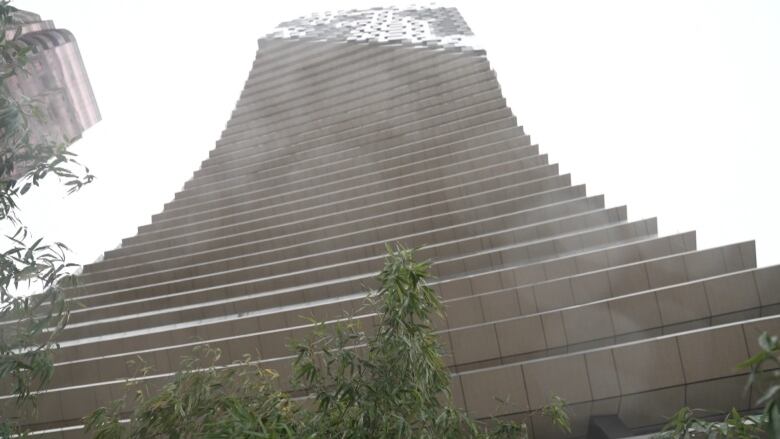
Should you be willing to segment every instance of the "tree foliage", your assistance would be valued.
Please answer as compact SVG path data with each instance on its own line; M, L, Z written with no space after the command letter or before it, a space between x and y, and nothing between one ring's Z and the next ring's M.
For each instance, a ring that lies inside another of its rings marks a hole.
M368 304L378 312L378 321L370 332L349 318L337 325L318 324L310 337L291 346L296 354L293 366L293 379L298 389L294 397L278 390L277 375L249 358L225 367L216 366L220 353L212 349L202 349L206 354L183 360L182 369L158 391L148 380L131 380L132 394L108 407L100 408L85 419L86 429L97 438L317 438L524 438L529 434L525 423L495 422L493 428L470 418L454 405L450 390L450 374L442 358L442 350L431 326L431 318L442 310L439 296L425 283L431 263L414 261L414 249L389 248L384 267L378 276L381 287L369 296ZM568 431L569 425L562 399L556 398L549 406L535 413L551 416L554 424ZM148 374L150 369L142 368L142 376Z
M762 412L750 415L743 415L735 407L720 421L711 421L712 415L705 410L683 407L672 417L656 437L660 439L696 439L700 438L717 439L729 439L780 438L780 339L763 332L758 339L758 344L761 349L759 353L736 366L741 369L750 371L746 391L752 386L764 392L757 400L756 405L764 407Z
M125 437L142 438L164 437L173 439L196 437L221 438L259 437L274 438L293 438L297 432L295 414L297 407L286 395L278 390L275 384L277 376L274 372L260 367L247 358L228 367L216 367L222 353L207 346L197 348L194 356L182 360L182 369L178 371L172 381L158 389L140 380L129 384L131 391L122 400L116 401L109 407L99 408L86 419L87 428L95 431L95 438L112 439ZM123 423L121 415L128 402L137 406L132 423ZM140 367L141 375L145 375L151 370L147 367Z
M339 437L341 431L360 432L350 437L454 437L459 431L468 432L475 427L452 408L449 373L444 365L440 345L432 330L431 320L432 314L442 312L437 294L424 282L430 266L427 262L414 262L412 250L400 249L394 252L389 249L391 254L378 278L381 288L368 298L380 317L373 336L369 336L356 325L350 324L340 327L332 334L322 327L308 342L295 345L297 355L295 377L304 388L311 389L318 408L310 424L329 437Z
M51 378L53 367L50 352L55 345L54 337L64 327L68 315L61 289L72 280L70 275L75 265L67 262L68 249L63 243L33 239L20 216L19 199L51 176L56 177L71 194L94 180L89 170L78 163L66 148L71 142L66 139L50 139L39 129L47 123L41 104L36 98L23 95L11 82L22 80L30 75L26 67L34 55L29 46L18 39L21 29L15 17L16 9L6 0L0 0L0 229L11 232L0 239L0 345L0 388L3 394L13 393L17 398L10 403L17 406L12 410L0 407L0 413L17 413L12 417L0 415L0 438L18 433L25 418L34 414L34 394Z

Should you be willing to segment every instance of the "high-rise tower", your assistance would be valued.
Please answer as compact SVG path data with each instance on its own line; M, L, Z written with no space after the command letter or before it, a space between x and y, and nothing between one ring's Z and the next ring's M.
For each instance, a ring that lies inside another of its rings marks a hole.
M658 238L655 218L628 222L625 207L610 207L562 174L515 121L487 60L457 11L451 8L391 8L318 15L287 22L262 40L242 95L216 147L180 193L131 238L83 271L82 286L70 293L78 303L63 334L52 389L43 395L39 428L61 428L45 437L81 437L79 417L123 394L128 360L142 356L158 373L144 379L156 384L168 380L180 357L202 342L223 349L227 363L247 352L260 354L265 365L289 376L291 357L285 343L311 331L303 315L326 320L356 309L381 266L386 241L399 241L411 246L425 245L418 256L434 260L435 287L446 303L447 316L436 323L452 372L455 401L477 418L520 416L547 403L552 394L568 400L576 436L613 437L653 430L682 405L718 409L751 409L755 395L743 392L746 375L733 367L758 350L755 340L762 331L780 333L780 266L757 269L753 241L697 251L694 231ZM545 419L532 419L536 437L555 437Z

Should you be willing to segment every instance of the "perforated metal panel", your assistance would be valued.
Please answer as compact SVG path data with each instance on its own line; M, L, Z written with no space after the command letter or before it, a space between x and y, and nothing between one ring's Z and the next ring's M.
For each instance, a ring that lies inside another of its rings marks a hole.
M281 23L267 38L300 38L331 41L363 41L407 43L417 45L431 45L469 50L479 49L472 32L456 9L447 7L412 7L404 8L391 7L359 10L318 13Z

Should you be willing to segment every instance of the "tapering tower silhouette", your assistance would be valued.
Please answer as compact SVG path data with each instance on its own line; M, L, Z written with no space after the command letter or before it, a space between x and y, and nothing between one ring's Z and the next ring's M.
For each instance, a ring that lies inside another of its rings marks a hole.
M762 331L779 333L780 267L757 268L753 241L698 251L694 231L658 237L655 218L628 221L624 206L607 207L601 195L590 195L555 166L516 122L485 55L455 8L376 9L316 15L287 22L259 42L258 54L235 110L210 157L158 215L99 262L87 266L73 295L71 322L63 334L52 389L41 396L40 428L66 427L49 434L79 438L80 416L122 394L130 359L141 357L155 367L155 375L145 378L156 385L170 378L181 357L203 342L222 349L226 363L248 353L258 354L265 365L289 377L291 358L286 341L304 337L312 328L301 315L326 320L357 310L382 263L386 241L421 247L419 258L433 258L434 286L445 302L447 315L435 323L452 371L454 400L476 418L521 416L557 395L568 401L576 436L608 437L652 431L683 404L720 410L751 408L756 398L743 391L746 373L733 367L758 350L755 340ZM535 437L558 436L543 418L531 420ZM370 328L372 315L357 315Z

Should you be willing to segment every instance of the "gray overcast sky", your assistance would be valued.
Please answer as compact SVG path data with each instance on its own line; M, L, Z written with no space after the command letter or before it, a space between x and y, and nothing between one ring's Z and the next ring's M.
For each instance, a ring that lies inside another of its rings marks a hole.
M756 238L760 265L780 264L780 208L778 204L780 141L780 1L599 1L461 1L436 4L457 6L484 47L520 124L564 172L571 172L575 183L587 183L589 194L605 194L608 205L627 204L630 219L658 216L661 234L697 229L700 248ZM17 0L11 4L38 13L75 33L104 119L72 147L99 178L93 184L71 198L52 186L30 196L23 202L24 217L35 234L66 242L74 249L74 261L87 264L150 221L207 157L231 113L255 56L256 40L281 22L316 11L384 6L389 3L358 1L221 1Z

